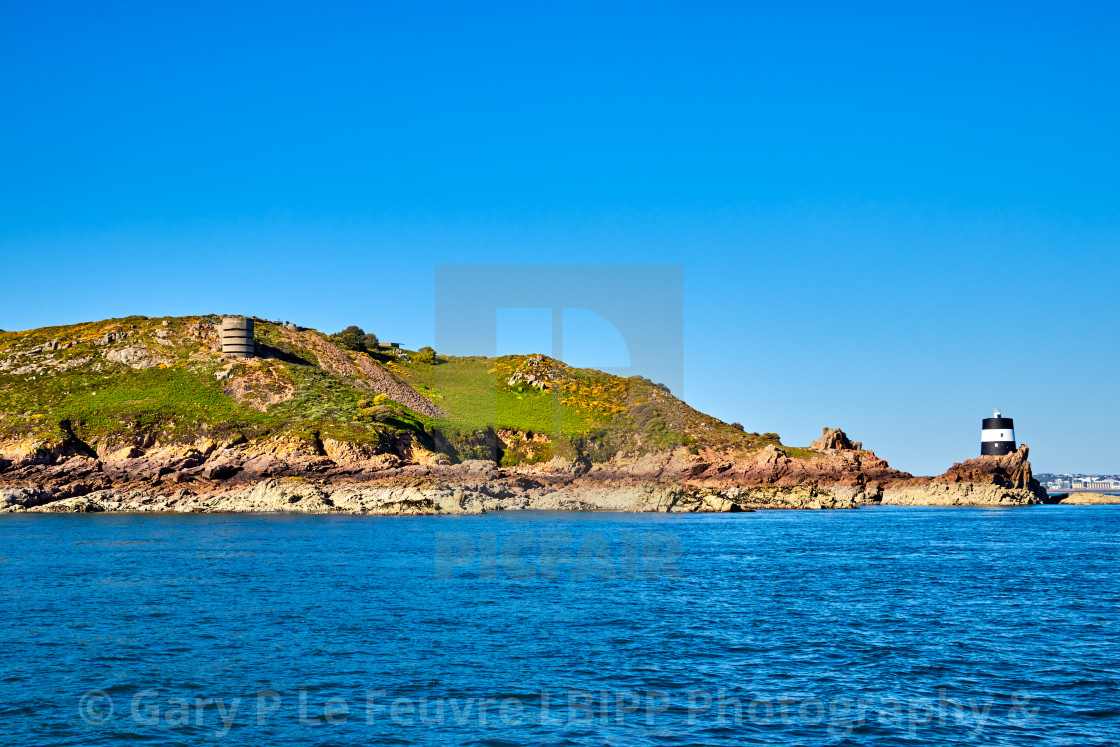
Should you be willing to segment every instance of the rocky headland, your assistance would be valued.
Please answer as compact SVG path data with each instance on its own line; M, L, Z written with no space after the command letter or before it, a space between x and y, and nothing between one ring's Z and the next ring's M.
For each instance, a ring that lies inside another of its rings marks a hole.
M752 433L692 409L661 386L640 377L621 378L537 356L509 356L493 359L440 357L430 350L386 352L367 336L326 335L290 325L257 320L257 356L246 360L223 355L214 332L216 317L134 318L0 335L0 512L174 511L179 512L271 511L378 514L463 514L522 509L688 512L853 508L872 505L1019 506L1047 502L1046 493L1033 478L1026 446L1005 457L982 457L961 462L937 477L916 477L897 470L839 429L827 428L809 447L786 447L774 433Z

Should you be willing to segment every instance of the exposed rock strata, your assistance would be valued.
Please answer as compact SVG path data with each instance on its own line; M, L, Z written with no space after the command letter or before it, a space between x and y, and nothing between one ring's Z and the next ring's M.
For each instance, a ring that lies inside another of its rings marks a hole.
M1014 506L1043 503L1029 491L1025 490L1002 488L998 486L969 483L932 483L914 486L904 485L885 490L881 501L882 505L931 506Z
M855 508L866 505L1023 505L1042 502L1045 494L1031 474L1026 447L1007 457L984 457L960 463L936 478L915 477L896 470L838 430L827 429L813 451L795 453L775 445L747 454L680 448L631 457L618 456L605 463L555 458L548 462L500 469L493 461L475 460L452 465L447 458L412 442L395 444L392 451L327 439L322 444L284 437L250 444L242 441L91 447L71 439L54 444L16 443L0 445L0 511L181 511L192 512L273 511L382 514L454 514L526 509L685 512L715 512L771 508L798 509ZM503 440L525 439L524 434L502 433Z
M889 505L923 505L946 506L964 505L979 506L1003 506L1039 504L1047 501L1046 491L1033 477L1028 457L1029 449L1023 444L1016 452L1003 456L983 456L955 464L942 475L931 478L918 478L893 483L885 489L881 503Z
M45 492L23 489L0 489L0 511L65 512L279 512L402 515L431 514L471 514L518 510L658 512L686 513L747 511L757 508L855 508L854 501L837 499L830 491L809 487L731 489L727 491L701 490L651 485L611 488L577 488L570 486L519 489L499 483L469 483L440 486L404 486L340 485L285 478L266 480L255 485L197 494L185 489L170 493L141 489L107 489L52 501Z

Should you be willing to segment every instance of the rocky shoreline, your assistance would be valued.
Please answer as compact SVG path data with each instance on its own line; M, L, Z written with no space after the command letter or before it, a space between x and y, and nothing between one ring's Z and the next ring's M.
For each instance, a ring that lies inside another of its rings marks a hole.
M957 464L938 477L916 477L897 471L837 429L827 429L805 457L773 445L748 454L676 449L600 463L554 459L546 463L501 467L492 461L473 460L451 465L445 456L414 447L399 453L371 453L351 444L329 441L317 445L282 439L253 444L208 442L97 451L83 444L0 444L0 512L282 512L393 515L448 515L523 510L662 512L729 512L768 509L849 509L875 505L926 506L1020 506L1051 502L1031 473L1027 446L1005 457L982 457Z
M848 509L871 505L1016 506L1048 502L1048 496L1032 475L1026 446L1004 457L982 457L954 465L937 477L917 477L898 470L838 429L828 428L807 448L782 446L777 433L754 433L694 410L662 386L641 377L619 378L538 355L485 358L429 355L424 363L294 325L255 318L255 356L246 360L223 352L214 316L151 319L134 317L0 335L0 512L178 511L183 512L270 511L411 515L535 509L682 512L724 512L763 509ZM477 417L471 397L483 391L520 414L503 418ZM530 423L555 422L557 409L584 424L567 434L532 431ZM461 388L434 387L434 371Z
M1055 502L1061 505L1111 505L1120 504L1120 495L1113 495L1105 493L1085 492L1077 492L1079 493L1054 495L1052 498Z

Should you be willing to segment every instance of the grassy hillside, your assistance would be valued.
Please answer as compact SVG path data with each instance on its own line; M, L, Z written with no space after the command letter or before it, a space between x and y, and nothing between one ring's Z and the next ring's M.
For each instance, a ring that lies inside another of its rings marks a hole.
M405 350L403 355L345 350L316 330L296 331L257 320L258 359L236 360L221 356L214 328L218 316L163 318L130 317L70 326L0 333L0 440L76 438L92 446L183 442L240 435L251 440L285 435L311 439L333 438L389 448L404 435L457 458L473 456L478 445L504 431L506 463L580 453L602 460L621 450L638 452L678 445L741 449L777 442L775 434L751 434L691 409L658 385L638 377L622 378L589 369L575 369L543 356L445 357ZM398 390L407 387L424 397L405 405ZM512 443L534 439L535 447L522 449ZM389 382L393 399L381 394Z

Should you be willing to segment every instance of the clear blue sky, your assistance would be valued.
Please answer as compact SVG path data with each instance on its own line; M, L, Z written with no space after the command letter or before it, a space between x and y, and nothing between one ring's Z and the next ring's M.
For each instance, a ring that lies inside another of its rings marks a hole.
M416 347L433 340L433 269L442 263L681 264L685 280L685 399L702 410L805 444L825 426L840 426L901 468L930 474L978 452L979 420L998 404L1013 418L1038 470L1120 471L1118 293L1120 266L1120 5L1113 3L227 3L4 3L0 4L0 329L18 329L139 313L152 316L232 311L288 319L329 331L354 323Z

